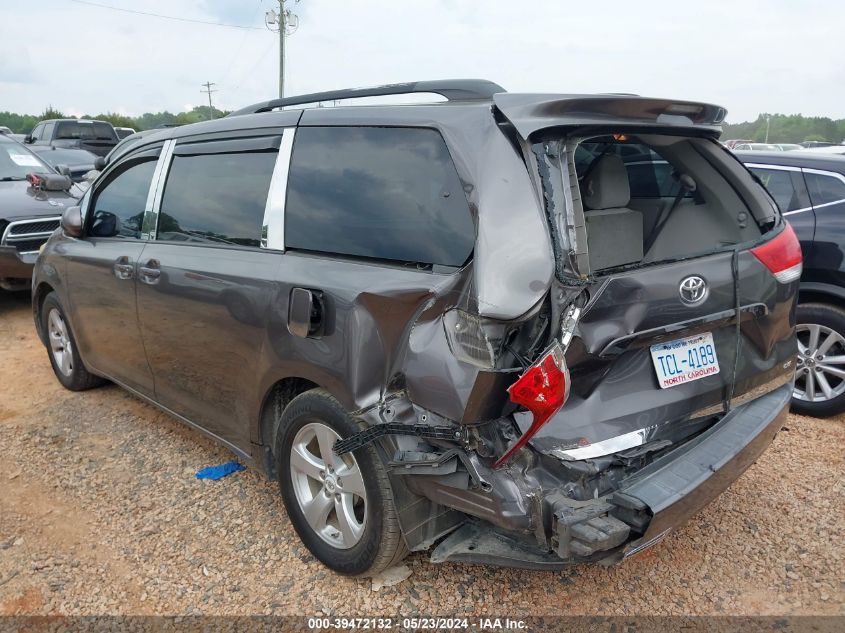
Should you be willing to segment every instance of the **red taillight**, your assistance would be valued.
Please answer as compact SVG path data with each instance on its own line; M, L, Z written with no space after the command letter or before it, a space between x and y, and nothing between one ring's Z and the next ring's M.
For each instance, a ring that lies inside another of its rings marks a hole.
M751 250L758 260L765 265L768 270L772 272L779 282L786 283L796 280L800 277L802 270L802 254L800 244L791 226L787 224L784 230L775 238Z
M524 406L533 413L533 421L530 428L495 462L494 468L498 468L527 443L537 432L564 404L569 392L569 377L562 349L556 344L552 349L545 353L543 357L525 371L515 383L508 388L510 400L516 404Z
M41 179L38 175L34 173L29 173L26 177L29 182L31 186L36 188L41 185Z

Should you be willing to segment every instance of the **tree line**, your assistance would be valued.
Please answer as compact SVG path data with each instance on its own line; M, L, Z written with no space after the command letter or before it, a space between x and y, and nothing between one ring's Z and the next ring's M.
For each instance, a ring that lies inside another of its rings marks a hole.
M845 119L836 120L826 117L806 117L802 115L761 114L753 121L723 125L722 139L746 139L762 143L766 138L767 117L769 130L768 138L770 142L787 143L799 143L805 141L830 141L838 143L845 141ZM102 113L95 116L86 115L82 118L110 121L115 127L130 127L137 131L151 129L164 125L182 125L224 116L229 113L215 108L211 111L208 106L198 106L187 112L173 113L166 111L154 113L145 113L137 117L133 117L112 113ZM41 115L30 115L7 112L0 112L0 126L7 126L15 133L27 134L41 120L55 118L71 118L49 106Z
M836 120L826 117L804 117L803 115L761 114L754 121L732 124L723 124L722 139L745 139L757 142L765 142L768 117L768 141L774 143L799 143L805 141L826 141L841 143L845 138L845 119Z
M145 113L137 117L132 117L110 112L98 114L94 116L88 114L78 118L108 121L116 127L129 127L138 131L156 128L165 125L182 125L224 116L230 112L215 108L211 111L208 106L198 106L189 111L177 113L173 113L166 111L154 113ZM38 122L46 119L75 118L67 115L49 105L41 115L18 114L6 111L0 111L0 126L9 127L13 133L26 134L30 132Z

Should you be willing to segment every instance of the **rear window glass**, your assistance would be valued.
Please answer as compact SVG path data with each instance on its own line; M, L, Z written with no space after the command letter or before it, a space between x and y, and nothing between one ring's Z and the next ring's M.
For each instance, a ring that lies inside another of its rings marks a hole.
M91 122L66 121L57 123L56 139L78 139L115 140L116 137L112 127L105 123Z
M277 152L254 152L250 153L233 153L174 156L163 195L159 217L158 240L259 247L265 206Z
M301 128L297 131L290 169L285 217L285 244L288 248L394 261L460 266L466 262L473 248L475 231L464 191L444 141L438 131L416 128L337 127L327 128Z
M806 172L805 170L804 175L809 191L811 199L813 205L825 204L845 201L845 181L835 176Z

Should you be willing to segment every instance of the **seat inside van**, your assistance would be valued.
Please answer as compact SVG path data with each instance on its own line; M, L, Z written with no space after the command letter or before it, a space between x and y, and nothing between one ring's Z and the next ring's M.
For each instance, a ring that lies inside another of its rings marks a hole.
M574 155L585 221L590 268L593 273L625 266L654 263L704 254L735 244L760 238L760 228L751 217L747 206L720 167L720 161L707 154L721 150L705 140L665 135L617 135L581 139Z

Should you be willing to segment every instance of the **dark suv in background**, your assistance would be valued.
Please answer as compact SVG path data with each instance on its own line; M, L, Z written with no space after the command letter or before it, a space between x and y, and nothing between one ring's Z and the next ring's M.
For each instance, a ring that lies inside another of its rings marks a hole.
M799 350L793 408L800 413L818 416L829 416L845 412L845 157L799 152L736 152L738 156L766 187L777 202L799 238L804 256L804 265L800 283L797 316L797 334Z
M0 134L0 291L13 290L26 290L30 288L33 267L39 250L53 232L59 227L61 215L67 206L75 206L83 191L73 184L70 179L58 173L29 149L5 135ZM32 178L30 174L36 174L38 178Z
M24 143L32 145L42 145L63 148L71 148L87 150L99 156L104 156L118 143L119 139L112 124L106 121L74 119L52 119L39 122L24 139Z
M58 381L76 391L113 381L225 444L244 461L278 480L289 519L308 548L327 566L344 574L370 574L436 544L431 559L546 568L587 561L617 561L655 544L721 492L763 452L782 425L792 393L795 356L794 311L801 267L801 247L770 196L717 140L725 110L706 104L616 95L511 94L485 80L416 83L306 95L259 103L225 118L145 135L114 156L41 253L33 279L34 319ZM444 103L310 108L316 102L411 93L439 93ZM626 159L636 156L637 186L632 188Z

